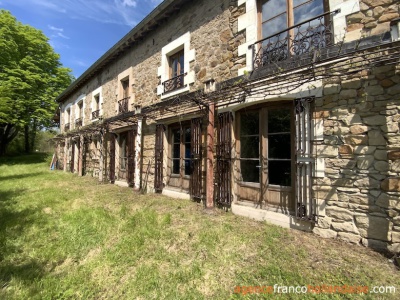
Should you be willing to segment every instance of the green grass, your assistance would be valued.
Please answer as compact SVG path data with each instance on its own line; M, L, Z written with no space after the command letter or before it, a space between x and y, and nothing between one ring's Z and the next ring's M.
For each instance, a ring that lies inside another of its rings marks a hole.
M217 210L210 212L204 211L201 205L193 202L168 198L155 194L143 195L134 193L131 189L100 183L94 178L86 177L80 178L72 174L49 170L49 157L42 153L28 156L0 159L0 299L257 299L261 298L300 299L304 298L329 299L355 298L374 299L373 295L356 295L322 294L318 295L274 294L253 294L241 295L233 293L235 286L302 285L342 285L393 286L400 288L400 273L387 258L369 249L331 240L325 240L311 234L257 222ZM398 299L398 292L394 295L379 295L387 298Z

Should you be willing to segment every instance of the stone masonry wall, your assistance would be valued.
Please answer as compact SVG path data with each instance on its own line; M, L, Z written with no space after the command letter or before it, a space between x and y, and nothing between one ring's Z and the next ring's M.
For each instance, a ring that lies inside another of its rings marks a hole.
M347 19L347 31L349 32L361 29L362 31L362 35L367 36L378 35L386 32L390 30L390 21L399 17L399 12L400 7L398 1L394 0L360 0L360 11L348 16Z
M400 133L399 129L400 115L400 65L390 65L367 69L350 76L333 76L325 81L323 97L316 100L316 117L323 118L324 132L324 141L318 148L316 155L325 159L325 178L314 179L314 196L323 203L318 224L314 229L315 233L323 237L336 238L350 242L393 252L400 252Z

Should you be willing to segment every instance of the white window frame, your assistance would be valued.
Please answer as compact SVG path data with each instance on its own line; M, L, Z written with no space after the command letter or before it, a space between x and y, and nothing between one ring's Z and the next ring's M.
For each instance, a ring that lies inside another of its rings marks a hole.
M190 90L190 84L193 84L195 81L195 74L194 70L190 70L190 62L195 61L195 49L190 49L190 43L191 35L189 31L183 35L162 48L161 55L161 65L158 69L158 76L160 79L160 85L157 86L157 95L161 96L161 100ZM164 94L164 88L163 84L166 80L170 79L170 74L169 57L183 49L184 51L184 68L185 72L184 79L184 86L176 90Z
M102 117L103 115L103 99L102 90L102 86L98 87L100 88L95 89L92 93L91 109L91 113L95 111L96 109L96 96L100 97L99 98L99 117ZM90 119L93 123L93 121L96 121L100 118L92 119L92 115L90 115Z
M122 72L118 74L117 81L116 99L115 106L115 111L117 115L118 113L118 101L122 100L123 91L122 84L121 82L125 80L129 80L129 93L128 91L129 96L128 107L128 111L131 111L135 101L135 97L133 91L134 82L133 73L133 69L134 68L130 67L129 68Z
M238 70L238 76L244 75L246 71L250 73L253 69L253 56L252 49L248 47L258 41L258 8L257 4L258 0L238 0L238 6L245 5L246 9L246 13L238 17L238 32L245 31L246 33L246 40L244 44L239 45L238 50L238 56L246 56L246 66ZM333 11L339 8L341 12L333 17L333 22L335 38L335 43L344 40L349 41L358 39L361 35L361 28L357 31L348 33L346 31L347 24L346 23L346 16L360 11L360 0L329 0L329 10Z
M82 126L85 126L85 118L86 98L86 94L81 94L75 101L73 107L74 105L74 112L75 118L72 122L75 129L75 120L79 118L79 103L82 103Z

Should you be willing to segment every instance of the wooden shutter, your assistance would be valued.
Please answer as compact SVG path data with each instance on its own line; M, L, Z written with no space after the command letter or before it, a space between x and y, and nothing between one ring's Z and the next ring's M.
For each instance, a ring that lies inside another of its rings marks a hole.
M196 118L191 120L191 166L190 189L190 194L193 199L198 200L202 199L202 184L203 182L202 173L202 119L201 118Z
M155 171L154 186L155 192L160 193L162 192L163 188L163 155L164 149L163 145L165 126L161 124L157 125L156 126L156 131L155 152Z
M136 131L132 130L128 132L127 139L127 150L128 170L127 179L129 186L134 186L135 162L135 143Z
M215 193L215 200L218 206L231 207L232 198L231 175L231 152L232 144L231 146L232 135L231 133L232 129L232 125L233 117L231 112L227 112L218 114L217 135L216 159L217 167L215 178L216 182Z
M71 152L70 167L70 172L73 173L74 173L74 167L75 151L75 142L73 141L71 141L71 148L72 146Z
M109 179L111 183L114 183L115 181L115 150L116 138L115 134L111 133L110 142L110 153L109 158L110 156L109 174Z

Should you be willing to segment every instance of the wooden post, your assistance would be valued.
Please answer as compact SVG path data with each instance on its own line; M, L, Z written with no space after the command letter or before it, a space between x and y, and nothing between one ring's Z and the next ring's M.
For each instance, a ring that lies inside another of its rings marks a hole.
M84 152L83 154L84 148L84 138L83 136L79 136L79 139L77 144L78 150L78 176L83 176L83 158Z
M135 166L134 183L134 188L135 190L139 190L141 185L141 163L142 143L142 118L140 117L137 122L137 132L135 142L136 142L135 149L134 162Z
M214 208L214 155L213 151L214 143L214 118L215 104L211 103L209 106L208 114L207 137L207 166L206 170L207 174L206 189L206 208Z

